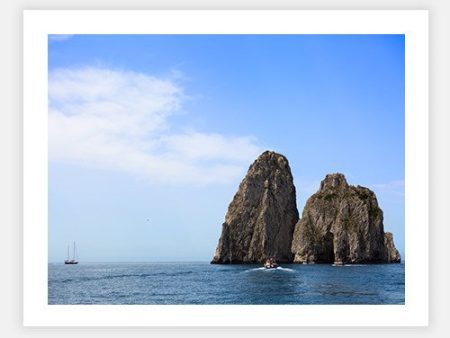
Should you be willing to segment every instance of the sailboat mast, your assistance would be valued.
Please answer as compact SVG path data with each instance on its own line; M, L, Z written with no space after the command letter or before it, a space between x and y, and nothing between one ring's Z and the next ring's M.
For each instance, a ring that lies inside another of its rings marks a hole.
M75 262L76 258L75 254L76 250L76 245L74 240L73 247L73 253L72 260L74 260Z

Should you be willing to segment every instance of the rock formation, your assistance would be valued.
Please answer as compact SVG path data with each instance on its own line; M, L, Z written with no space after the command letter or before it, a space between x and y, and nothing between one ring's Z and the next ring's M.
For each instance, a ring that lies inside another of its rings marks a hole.
M395 249L393 238L393 234L389 232L385 232L384 242L387 252L387 262L390 263L398 263L402 260L400 254L396 248Z
M329 174L321 183L319 191L312 195L308 200L303 211L302 217L296 225L293 237L292 248L295 263L333 263L339 264L352 263L375 263L400 262L400 256L393 243L393 237L391 233L384 233L383 218L383 212L379 207L375 194L366 187L348 185L343 174Z
M260 263L268 257L273 257L279 262L292 262L293 256L290 249L294 227L299 217L296 205L296 194L292 176L288 161L284 156L270 151L266 151L256 159L249 169L246 176L240 184L238 190L229 206L222 228L222 233L218 243L212 263L222 264L235 263Z

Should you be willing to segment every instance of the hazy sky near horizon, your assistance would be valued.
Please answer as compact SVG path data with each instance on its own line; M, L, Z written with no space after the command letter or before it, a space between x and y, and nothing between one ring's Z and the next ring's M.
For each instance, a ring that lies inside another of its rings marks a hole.
M289 160L297 191L297 205L301 214L307 198L319 188L320 181L329 173L342 172L350 184L366 186L374 190L384 214L385 231L393 231L396 247L404 256L404 82L404 35L61 35L49 37L49 262L61 262L65 258L67 245L76 240L80 261L210 261L213 255L227 208L249 166L259 154L268 149L284 154Z

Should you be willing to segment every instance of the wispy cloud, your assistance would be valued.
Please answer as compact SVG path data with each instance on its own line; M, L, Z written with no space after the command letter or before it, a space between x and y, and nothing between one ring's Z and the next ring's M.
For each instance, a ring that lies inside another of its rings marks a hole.
M182 88L173 77L163 78L140 73L102 68L89 67L76 69L62 69L49 72L49 150L50 160L115 170L145 178L154 182L171 183L225 183L240 177L250 163L262 149L257 144L257 140L250 136L225 135L217 133L194 130L174 132L171 119L180 109L186 97ZM184 130L178 126L175 130Z
M48 37L49 41L54 42L58 42L68 40L70 39L75 35L71 34L49 34Z
M389 181L391 182L373 184L370 186L376 189L384 192L388 192L399 196L404 196L405 194L405 181L403 180L398 180L394 181Z
M377 193L379 193L378 192L395 199L401 198L403 199L404 198L404 194L405 186L404 180L393 180L395 181L391 181L383 183L371 184L369 187Z

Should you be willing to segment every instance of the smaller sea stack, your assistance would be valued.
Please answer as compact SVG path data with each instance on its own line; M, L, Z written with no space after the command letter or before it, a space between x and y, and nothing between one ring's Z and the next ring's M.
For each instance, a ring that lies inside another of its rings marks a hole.
M343 174L328 174L321 183L319 191L312 195L307 201L301 218L296 225L293 238L292 249L295 263L333 263L337 264L356 263L396 263L401 261L400 255L394 245L392 233L384 233L383 213L379 206L374 192L367 188L359 186L352 186L348 184Z

